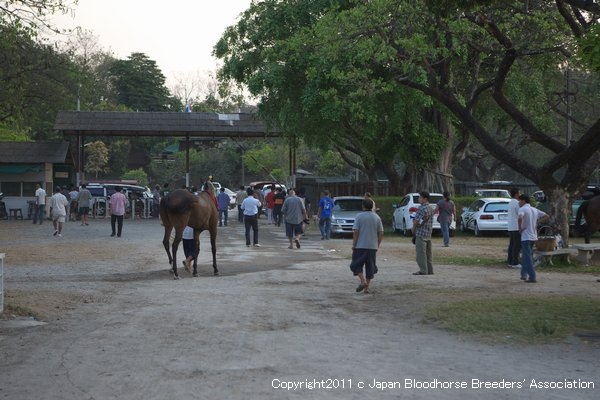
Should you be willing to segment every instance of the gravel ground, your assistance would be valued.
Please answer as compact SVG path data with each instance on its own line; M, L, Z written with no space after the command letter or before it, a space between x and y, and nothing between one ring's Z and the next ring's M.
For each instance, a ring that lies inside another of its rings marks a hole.
M0 221L0 252L5 252L5 303L27 307L42 316L36 321L4 313L0 328L0 399L278 399L287 398L320 399L406 398L417 399L598 399L600 343L573 336L560 343L541 345L515 344L509 337L484 340L451 334L423 320L424 307L441 302L475 296L584 294L597 299L599 285L591 275L539 273L537 285L519 283L517 271L503 267L471 267L436 264L434 276L415 276L414 248L408 239L386 237L378 254L379 271L370 294L354 293L357 281L349 271L350 242L346 239L321 241L314 225L310 226L300 249L288 250L282 228L260 223L260 248L245 248L242 227L236 221L218 231L218 260L221 277L212 277L208 236L202 235L198 279L180 268L181 281L171 279L162 243L162 228L157 220L125 220L123 238L110 238L109 220L92 220L88 227L69 221L61 238L53 237L51 224L34 225L29 221ZM478 254L502 260L507 238L455 238L449 248L441 248L437 237L434 255ZM533 388L531 383L570 386L596 386L592 388Z

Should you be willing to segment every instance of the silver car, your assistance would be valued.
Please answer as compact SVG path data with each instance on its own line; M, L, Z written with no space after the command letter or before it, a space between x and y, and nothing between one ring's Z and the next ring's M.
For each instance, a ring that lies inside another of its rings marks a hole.
M496 231L507 231L508 217L508 210L510 199L502 198L480 198L471 203L469 206L464 208L460 218L460 227L463 232L470 230L474 232L476 236L481 236L483 232Z
M331 235L345 235L352 234L353 230L352 229L356 216L363 211L362 206L363 197L359 196L341 196L333 198L334 205L333 207L331 221Z

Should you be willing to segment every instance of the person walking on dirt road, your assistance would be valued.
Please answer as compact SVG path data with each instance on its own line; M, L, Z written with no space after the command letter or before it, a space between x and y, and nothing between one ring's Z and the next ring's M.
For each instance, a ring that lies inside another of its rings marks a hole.
M360 285L356 288L356 292L360 292L369 293L369 285L377 272L376 259L376 253L382 241L384 231L381 219L377 213L372 212L374 203L371 199L365 198L362 202L362 206L363 212L356 216L353 226L352 257L350 268L354 275L358 277L360 281Z

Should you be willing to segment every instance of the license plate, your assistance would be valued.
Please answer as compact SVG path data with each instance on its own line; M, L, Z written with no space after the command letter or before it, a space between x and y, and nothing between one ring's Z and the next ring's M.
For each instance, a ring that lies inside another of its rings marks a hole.
M499 220L506 220L508 216L507 214L499 214L498 217Z

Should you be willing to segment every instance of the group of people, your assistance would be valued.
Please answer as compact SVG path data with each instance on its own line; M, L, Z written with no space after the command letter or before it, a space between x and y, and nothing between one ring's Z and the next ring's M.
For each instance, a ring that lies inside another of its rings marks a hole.
M538 239L537 232L537 225L538 221L548 219L549 215L542 211L530 205L530 196L520 193L517 187L510 189L511 200L509 204L508 215L508 224L509 242L507 262L509 268L520 268L520 279L528 283L533 283L537 282L533 258L533 246Z
M300 239L304 232L303 224L308 221L308 215L307 206L305 200L296 195L295 189L290 189L287 194L282 196L283 190L279 187L272 186L262 202L260 191L250 188L246 189L245 193L240 193L243 188L241 188L236 197L237 201L242 198L239 204L239 210L238 221L243 222L245 227L245 234L246 244L249 248L251 246L259 247L258 236L258 222L263 204L268 201L273 207L267 206L267 223L280 226L283 219L285 225L286 235L289 241L289 248L301 248ZM250 236L250 231L252 231L252 239ZM274 217L273 210L276 210Z
M508 209L508 221L507 228L509 236L509 244L507 254L508 268L520 268L520 279L528 283L537 283L533 257L533 247L537 239L537 226L538 222L549 218L548 214L532 206L528 195L520 193L518 188L514 187L510 191L511 199ZM447 192L442 193L444 198L437 203L435 209L429 205L429 192L419 192L419 199L420 206L416 213L412 228L413 240L416 246L416 256L419 269L414 275L433 275L431 244L431 235L434 215L438 213L438 220L443 237L443 242L445 247L449 246L449 229L452 219L456 220L455 206Z
M62 237L62 234L65 222L69 219L74 220L71 216L75 213L75 207L81 222L81 226L89 226L88 217L92 203L92 193L87 189L87 185L84 182L79 190L74 189L65 194L63 189L59 186L55 186L53 195L49 198L49 212L54 228L53 236ZM116 236L121 237L123 224L123 218L125 214L127 202L126 196L121 192L123 188L116 186L116 191L110 198L112 236ZM40 184L36 184L35 196L36 206L36 210L33 216L33 224L42 224L45 218L46 200L47 194Z

